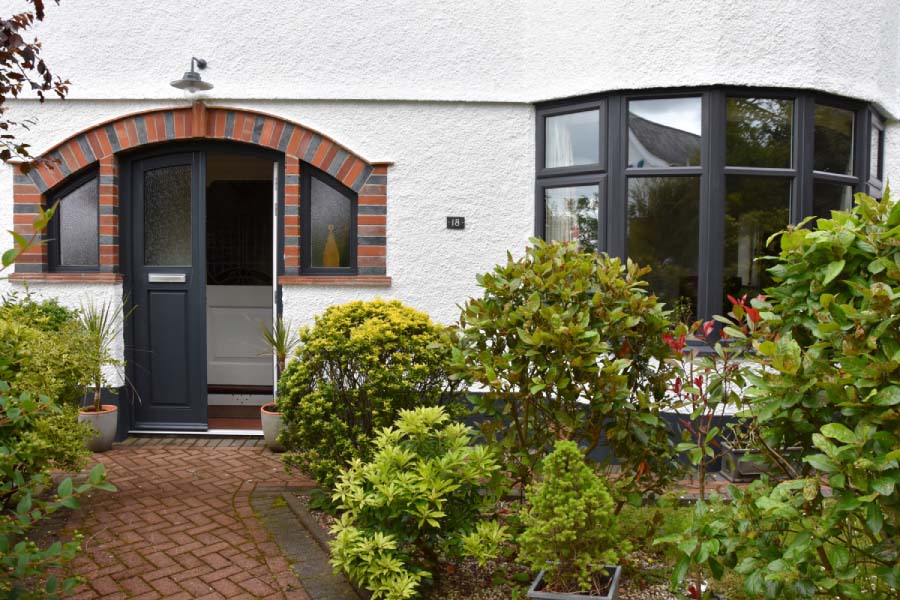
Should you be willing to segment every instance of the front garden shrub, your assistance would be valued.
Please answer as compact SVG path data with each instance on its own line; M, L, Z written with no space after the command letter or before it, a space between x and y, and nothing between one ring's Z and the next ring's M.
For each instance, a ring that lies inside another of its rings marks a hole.
M55 300L36 301L29 293L23 295L13 294L5 297L0 308L0 378L8 383L14 392L27 392L45 395L64 405L78 406L83 395L88 373L93 362L85 336L77 320L77 313L62 306Z
M529 487L526 496L526 508L522 514L523 532L518 536L519 560L535 570L546 569L544 580L552 591L577 592L588 592L597 589L596 579L604 573L604 566L617 564L620 556L628 551L627 543L616 535L613 500L604 482L584 460L584 455L575 443L570 441L559 441L544 461L541 481Z
M35 397L28 393L14 394L5 382L0 382L0 596L7 598L55 599L74 588L78 580L73 577L60 577L55 574L65 562L72 559L80 548L80 536L67 540L57 539L39 544L33 540L33 531L60 509L78 508L78 498L92 490L115 490L106 480L103 465L97 465L83 483L74 485L70 478L63 478L54 491L51 469L71 467L67 462L72 456L84 454L84 442L71 432L82 430L76 426L74 415L64 413L56 403L45 397ZM73 444L80 444L78 452ZM68 427L63 420L70 420Z
M760 365L746 394L752 399L747 414L758 422L757 447L781 469L789 480L778 483L758 482L743 493L736 489L738 512L731 518L740 542L738 572L745 576L745 589L756 598L807 598L817 596L876 599L896 598L900 587L900 329L900 204L891 203L887 190L880 201L859 193L852 209L780 233L780 253L769 270L776 284L753 304L762 318L752 334ZM800 464L779 455L778 448L800 446Z
M506 263L477 278L484 295L466 302L461 315L451 368L454 377L483 388L486 393L472 398L480 415L482 435L501 450L504 464L519 483L528 484L537 465L558 438L576 441L589 452L605 442L619 461L618 491L639 504L641 492L661 491L679 470L663 413L668 405L667 390L672 372L666 361L672 351L662 338L670 327L669 315L642 278L649 269L600 254L581 251L575 243L548 243L535 239L522 258L509 257Z
M285 430L280 439L289 452L285 459L312 476L324 487L332 487L340 471L355 457L366 461L371 455L372 441L378 429L390 425L402 409L436 405L449 385L445 367L450 352L442 341L442 329L425 314L408 307L399 302L380 300L367 302L357 301L331 307L315 319L313 327L302 329L294 360L290 362L279 382L278 408L284 413Z
M499 463L487 447L473 444L474 432L462 424L453 422L442 407L421 407L414 410L401 410L394 426L382 429L376 436L374 454L368 463L356 458L342 474L333 494L339 511L339 520L333 528L334 540L331 544L333 566L373 593L374 599L401 600L419 597L421 591L438 573L438 562L441 557L466 555L483 561L497 554L506 537L505 529L495 521L482 519L482 512L494 506L500 491Z

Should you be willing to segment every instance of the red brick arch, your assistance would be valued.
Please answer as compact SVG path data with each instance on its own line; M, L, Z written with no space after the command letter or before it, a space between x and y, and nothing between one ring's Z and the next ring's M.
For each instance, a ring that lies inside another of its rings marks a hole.
M93 165L98 165L100 181L100 273L59 274L58 280L118 281L119 260L118 252L119 200L117 154L134 148L167 142L203 139L228 140L261 146L285 153L285 209L284 224L285 246L285 274L292 276L299 275L300 248L299 239L300 171L304 162L330 174L359 195L358 262L360 276L385 276L386 179L388 163L370 162L326 136L303 125L264 113L240 108L209 106L199 102L186 107L162 108L126 115L97 125L73 135L45 152L42 157L47 159L25 173L21 167L16 168L14 184L14 227L17 232L27 235L32 233L31 225L48 192L71 175ZM22 254L16 262L15 279L49 279L46 246L41 245Z

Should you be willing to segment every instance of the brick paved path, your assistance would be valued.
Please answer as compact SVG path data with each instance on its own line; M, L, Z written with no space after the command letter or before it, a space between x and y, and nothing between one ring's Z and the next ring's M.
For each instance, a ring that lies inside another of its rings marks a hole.
M285 473L279 459L254 440L230 440L133 438L96 458L106 466L109 478L120 490L115 493L99 493L81 503L83 507L74 513L69 525L84 534L83 553L72 562L72 569L88 580L71 597L81 600L92 598L116 599L236 599L267 598L309 600L288 563L255 515L249 501L253 490L273 490L312 485L312 481Z

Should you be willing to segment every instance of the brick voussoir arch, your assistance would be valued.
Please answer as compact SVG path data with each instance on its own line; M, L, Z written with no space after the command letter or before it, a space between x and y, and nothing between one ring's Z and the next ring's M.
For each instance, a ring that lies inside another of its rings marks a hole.
M198 101L190 106L162 108L129 114L91 127L68 138L45 152L35 167L25 172L20 165L16 167L14 183L14 229L25 236L32 233L31 225L47 193L72 174L95 164L99 166L100 220L100 271L107 274L118 272L118 208L119 202L117 154L135 148L165 142L202 139L229 140L273 149L285 154L285 206L284 225L285 247L285 275L299 275L300 257L300 228L299 217L301 164L306 163L328 173L359 195L359 246L366 249L359 254L359 274L365 276L385 276L386 179L388 163L371 163L323 134L305 126L267 113L235 107L210 106ZM14 278L29 279L28 274L41 274L47 271L47 245L40 245L18 256ZM59 274L59 280L84 280L90 278L88 274ZM114 280L108 274L95 280Z

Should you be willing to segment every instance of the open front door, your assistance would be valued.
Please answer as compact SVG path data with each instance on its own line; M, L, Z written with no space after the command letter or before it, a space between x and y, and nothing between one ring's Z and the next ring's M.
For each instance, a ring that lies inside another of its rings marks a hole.
M205 300L205 220L203 199L205 176L204 153L190 152L140 160L132 163L130 227L131 249L128 275L131 279L133 314L132 380L138 396L134 404L134 426L139 429L207 430Z

